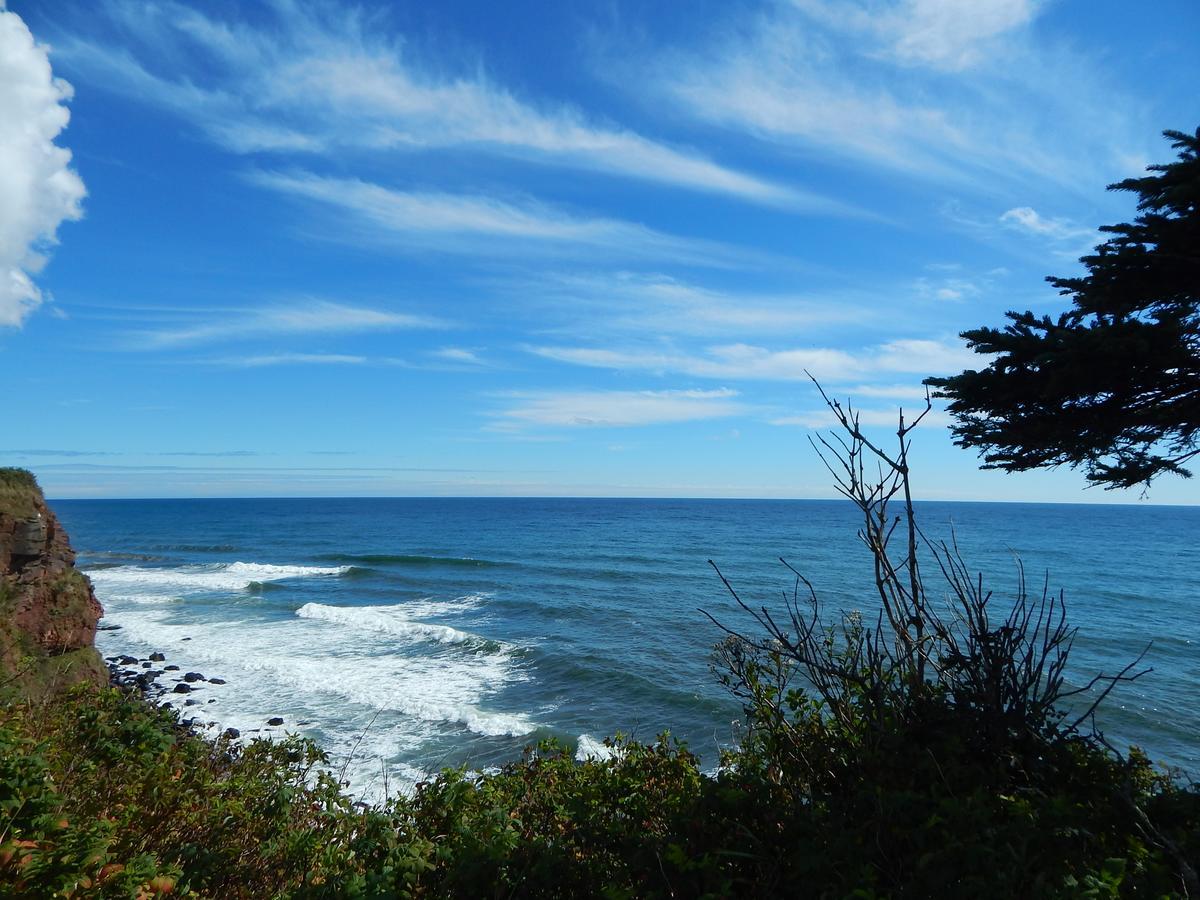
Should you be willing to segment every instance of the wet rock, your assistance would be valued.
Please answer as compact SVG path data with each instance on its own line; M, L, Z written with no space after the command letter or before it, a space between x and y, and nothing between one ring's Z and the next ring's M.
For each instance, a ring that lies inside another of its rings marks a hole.
M216 698L212 698L207 701L207 703L211 704L217 702Z
M209 684L218 685L223 685L227 683L224 679L218 678L211 678L207 680Z
M153 652L148 658L149 660L154 661L165 661L165 656L160 652Z
M165 671L177 671L181 668L177 665L172 664L170 665L166 665L164 668Z
M191 683L198 681L204 681L208 680L200 673L196 672L188 672L183 677L184 681Z
M192 691L192 687L186 683L181 682L176 684L173 689L173 693L188 693Z
M223 732L224 736L230 739L236 739L240 736L240 732L237 728L229 727Z
M121 630L122 626L117 624L106 624L97 626L97 631L110 631Z
M198 705L199 701L193 698L189 698L185 700L185 706L193 706Z
M180 639L182 640L180 641L189 641L193 639L190 637L184 637Z
M279 726L284 724L284 719L281 717L273 717L267 720L267 725L272 726Z
M146 661L141 663L141 667L147 669L148 669L152 667L152 663L150 661Z
M121 655L118 660L120 664L128 666L138 664L138 658L126 655Z

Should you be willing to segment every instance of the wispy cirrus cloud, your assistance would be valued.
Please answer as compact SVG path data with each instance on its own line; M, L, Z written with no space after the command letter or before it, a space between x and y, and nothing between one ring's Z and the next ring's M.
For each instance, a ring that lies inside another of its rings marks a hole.
M578 365L624 371L644 371L662 374L679 374L725 380L807 381L810 376L829 383L898 374L922 376L953 373L978 362L977 356L960 343L925 339L900 339L857 350L822 347L805 347L777 350L743 343L713 346L690 352L668 352L643 348L621 349L586 347L544 346L529 347L529 351L541 357Z
M188 324L138 332L130 335L132 345L139 349L159 349L216 342L245 340L311 334L343 334L402 329L426 329L447 327L447 323L430 317L310 299L290 304L264 308L217 312L218 318L209 317L204 320ZM283 360L289 355L277 356L264 355L250 358L260 360L263 365L275 364L269 360ZM293 362L304 354L290 354ZM338 361L345 362L346 358L338 357Z
M430 356L445 363L453 365L469 367L486 367L490 365L489 361L480 355L476 350L459 347L442 347L430 352Z
M1061 241L1072 241L1077 243L1086 240L1090 241L1096 239L1098 232L1094 229L1082 227L1068 219L1043 216L1030 206L1011 208L999 216L1000 223L1006 226L1029 235Z
M727 167L693 149L669 145L589 115L573 106L525 99L491 79L476 60L423 57L414 40L392 37L383 12L368 13L355 6L277 0L266 19L215 16L171 1L110 0L100 8L116 33L104 43L73 36L59 42L64 59L75 69L109 89L168 110L191 122L213 141L235 153L276 152L342 156L348 151L406 153L452 148L598 172L731 197L755 203L833 211L844 207L818 195Z
M32 457L77 457L110 456L115 454L111 451L64 449L59 448L45 449L31 448L33 449L12 449L0 450L0 458L7 456Z
M545 326L565 316L573 329L579 330L585 321L588 332L604 333L714 336L804 333L818 327L864 324L877 316L865 297L829 296L716 289L661 272L611 271L540 272L536 278L515 280L498 286L523 304L535 304Z
M809 410L799 414L778 417L768 420L769 424L777 426L793 426L811 429L837 428L838 421L832 412L826 408ZM900 409L894 408L856 408L853 411L861 425L873 427L896 427L899 421ZM922 420L922 427L947 427L952 421L948 413L939 409L930 409ZM911 423L924 409L924 404L914 404L904 409L906 423Z
M514 405L495 413L492 427L501 431L526 426L565 427L628 427L678 423L732 416L744 412L744 405L737 400L739 392L723 388L712 390L574 391L549 391L510 394Z
M630 349L618 350L603 348L548 346L530 348L532 352L543 358L585 366L625 371L647 371L660 374L683 374L705 378L755 380L808 380L807 371L815 371L819 377L838 379L849 377L857 370L857 360L845 351L823 348L807 348L775 351L747 344L731 344L711 347L699 353L662 352L651 349Z
M477 254L484 250L496 255L504 246L515 252L559 254L585 252L592 259L599 253L625 258L667 259L696 265L723 266L760 255L713 241L675 236L632 222L612 218L579 216L536 200L503 200L489 196L401 190L358 179L330 177L304 172L256 172L249 176L253 183L302 200L318 203L341 214L341 223L322 232L328 239L390 242L411 249Z
M327 366L332 365L362 365L368 362L368 357L356 355L317 353L277 353L275 354L252 355L237 357L227 357L211 360L211 364L239 368L258 368L282 366L311 365Z
M791 0L792 4L826 27L870 40L875 54L885 56L902 63L952 71L968 69L998 50L997 42L1032 22L1045 0L901 0L892 3L819 0Z
M1066 43L1049 43L1030 26L1046 4L1035 0L850 0L791 0L748 11L740 6L703 47L682 47L656 53L652 64L631 60L627 63L657 94L689 117L784 147L883 171L899 172L985 193L1029 179L1087 193L1124 172L1130 159L1143 157L1152 131L1143 106L1128 99L1102 66Z

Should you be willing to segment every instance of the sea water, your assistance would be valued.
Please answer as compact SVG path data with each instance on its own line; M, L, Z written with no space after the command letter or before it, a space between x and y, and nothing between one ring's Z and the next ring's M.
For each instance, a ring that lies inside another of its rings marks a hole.
M359 795L373 799L401 791L446 765L487 768L518 757L525 746L555 736L582 757L607 753L602 739L617 732L647 740L668 729L712 767L738 736L739 704L722 690L711 670L711 648L723 635L704 612L731 628L757 634L708 563L713 560L748 604L777 607L794 582L781 557L812 580L826 613L877 610L869 558L856 536L856 512L840 501L373 498L91 501L54 502L106 612L97 643L104 655L165 653L168 662L227 683L196 682L187 713L215 732L233 726L245 737L294 731L323 745ZM1064 591L1070 623L1080 628L1068 671L1071 684L1120 670L1149 645L1144 663L1154 671L1115 690L1096 718L1107 739L1117 747L1139 744L1156 760L1200 777L1200 595L1196 577L1200 508L1154 506L919 503L921 526L935 539L956 539L970 567L982 572L1001 609L1018 588L1018 561L1033 593ZM931 596L946 594L936 568L926 567ZM185 696L166 694L181 709Z

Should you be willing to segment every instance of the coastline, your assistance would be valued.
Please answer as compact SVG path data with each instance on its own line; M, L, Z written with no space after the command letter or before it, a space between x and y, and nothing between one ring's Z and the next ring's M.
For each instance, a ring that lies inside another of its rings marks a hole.
M200 715L207 706L218 703L218 696L209 696L211 688L226 688L230 682L217 675L210 676L198 671L186 671L180 666L170 661L164 652L157 650L141 658L125 654L103 657L109 673L109 685L128 693L135 693L151 705L174 710L179 716L178 722L180 727L200 737L212 739L219 735L233 741L253 735L263 737L287 734L287 718L282 715L271 716L260 728L240 729L230 726L222 729L220 722ZM98 631L120 630L120 625L100 625ZM301 726L309 723L301 721L293 724Z

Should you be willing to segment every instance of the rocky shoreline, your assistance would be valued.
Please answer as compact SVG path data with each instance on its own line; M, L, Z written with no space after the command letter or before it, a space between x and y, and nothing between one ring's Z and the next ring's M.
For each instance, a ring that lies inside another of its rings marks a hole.
M180 714L179 726L198 734L212 734L221 724L201 715L205 707L219 702L219 696L211 696L210 688L221 688L229 684L224 678L206 675L196 671L183 671L179 665L169 663L164 652L156 651L142 658L126 654L105 657L111 685L126 692L138 692L148 703L173 709ZM279 715L268 718L260 728L246 729L244 733L269 736L287 728L287 719ZM226 739L237 740L243 737L243 731L228 726L220 732ZM119 630L120 625L99 625L99 631ZM293 724L303 726L310 723L301 721Z

